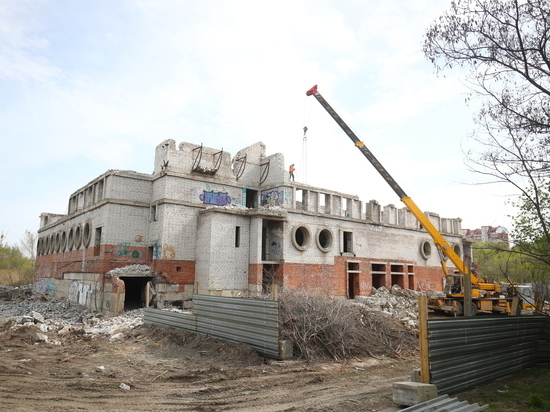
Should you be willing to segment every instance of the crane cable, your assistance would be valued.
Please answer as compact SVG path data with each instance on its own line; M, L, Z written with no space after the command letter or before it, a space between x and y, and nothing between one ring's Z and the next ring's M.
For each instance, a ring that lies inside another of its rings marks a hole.
M300 166L299 172L300 178L302 182L307 184L307 138L306 134L308 130L307 124L309 123L309 119L310 117L312 104L311 103L311 99L307 99L307 95L306 97L304 108L304 122L305 126L303 128L303 135L302 150L300 162L299 166Z

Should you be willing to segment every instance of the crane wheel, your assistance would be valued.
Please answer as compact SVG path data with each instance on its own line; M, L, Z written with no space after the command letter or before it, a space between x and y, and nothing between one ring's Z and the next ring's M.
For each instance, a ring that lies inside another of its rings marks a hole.
M476 316L478 312L478 308L475 302L471 302L471 307L470 305L471 311L470 309L471 315L472 316Z
M456 311L451 312L456 316L462 316L463 314L463 306L462 302L457 300L453 300L452 302L451 300L452 307L453 305L456 309Z

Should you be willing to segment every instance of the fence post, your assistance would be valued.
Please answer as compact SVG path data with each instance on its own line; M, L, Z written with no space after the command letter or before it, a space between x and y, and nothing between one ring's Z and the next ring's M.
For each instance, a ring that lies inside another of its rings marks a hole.
M430 383L429 364L428 338L427 309L427 295L419 295L419 300L418 304L419 308L419 336L420 358L420 364L421 368L420 375L421 383Z

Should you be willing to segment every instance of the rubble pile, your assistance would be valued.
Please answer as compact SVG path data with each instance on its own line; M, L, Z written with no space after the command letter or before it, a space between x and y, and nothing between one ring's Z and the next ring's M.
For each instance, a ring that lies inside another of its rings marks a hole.
M142 324L143 314L141 309L126 312L122 315L108 318L99 313L93 312L84 306L70 302L66 299L47 300L45 296L34 296L20 298L9 301L0 301L0 333L13 333L22 328L35 327L37 331L32 338L36 342L44 342L59 345L63 338L76 335L93 337L104 336L112 342L122 339L126 332Z
M152 274L152 270L150 266L141 264L136 264L134 265L128 265L120 268L116 268L109 271L106 274L110 276L124 276L128 274L144 276L148 276Z
M409 330L418 330L418 297L420 293L409 289L403 289L397 285L393 285L390 291L385 287L381 287L375 290L371 297L356 296L355 299L358 303L366 307L370 311L380 312L403 324Z

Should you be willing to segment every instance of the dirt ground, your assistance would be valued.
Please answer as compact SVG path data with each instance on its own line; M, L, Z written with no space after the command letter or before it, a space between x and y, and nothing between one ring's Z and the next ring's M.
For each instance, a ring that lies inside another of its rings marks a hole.
M380 411L396 406L392 400L392 382L409 380L412 369L418 367L416 359L382 359L366 358L344 363L309 363L301 360L279 361L264 359L245 344L227 344L211 338L198 336L179 330L142 325L132 329L120 340L112 342L105 335L90 336L74 331L55 343L46 343L36 325L11 328L6 324L0 334L0 410L8 411Z

